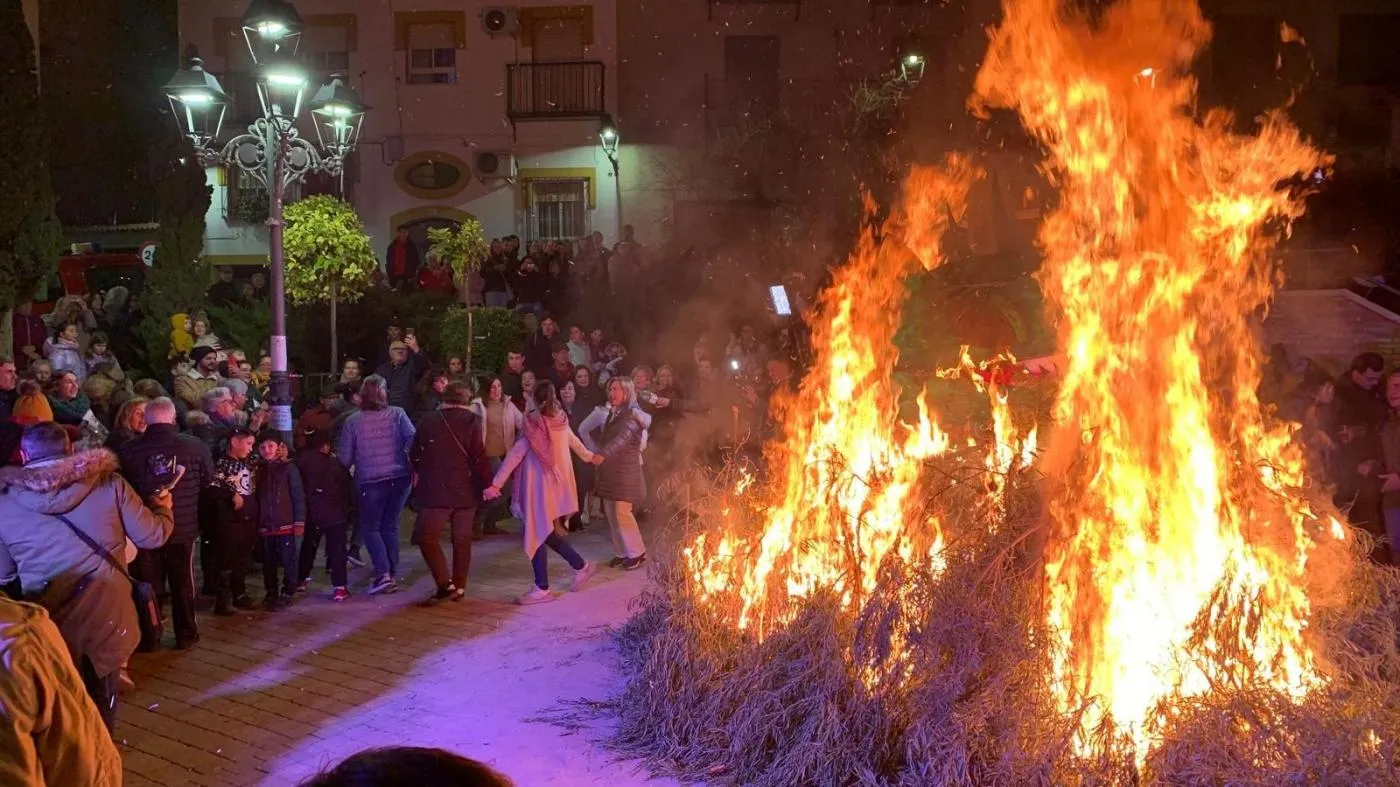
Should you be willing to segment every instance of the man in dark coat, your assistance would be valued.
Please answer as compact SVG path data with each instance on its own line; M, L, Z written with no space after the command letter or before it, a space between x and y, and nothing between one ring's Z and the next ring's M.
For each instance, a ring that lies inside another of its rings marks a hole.
M139 576L160 591L168 581L172 615L178 649L187 649L199 640L194 611L195 601L192 567L193 547L200 536L200 502L206 488L215 482L214 465L209 447L199 439L178 431L174 401L161 396L145 406L147 428L143 435L123 445L119 452L122 474L142 498L148 498L171 486L174 532L160 549L142 549L136 561ZM143 649L149 650L157 644L142 642ZM178 476L178 467L184 467L184 476Z
M158 549L172 533L171 495L150 496L150 509L119 474L117 458L105 448L75 453L64 427L47 421L27 428L21 442L24 466L0 469L0 584L18 577L24 595L48 609L64 640L88 690L109 728L114 724L119 672L138 644L140 628L128 578L57 517L62 516L119 562L123 561L127 538L142 549Z
M1388 410L1381 384L1385 365L1384 358L1374 351L1360 354L1354 358L1347 373L1338 378L1335 386L1334 409L1338 416L1338 422L1360 426L1358 437L1377 437Z
M502 383L503 395L509 399L519 398L523 393L522 374L525 369L525 357L522 351L511 350L507 354L507 361L499 376Z
M554 363L553 354L556 342L561 342L558 324L554 318L546 316L541 320L538 328L525 343L525 367L533 371L539 380L548 379Z
M413 539L420 549L436 583L437 592L424 603L432 605L447 599L459 601L465 596L465 585L470 564L475 515L482 493L492 482L490 463L485 452L481 420L470 409L471 391L464 383L450 383L444 391L439 409L421 420L410 451L410 461L416 474L415 498L418 512ZM453 551L453 560L450 576L440 542L442 533L449 525Z
M380 366L375 373L385 379L389 405L400 407L408 413L417 412L418 383L429 366L429 359L420 349L414 336L410 335L403 341L396 341L391 344L389 350L389 362Z

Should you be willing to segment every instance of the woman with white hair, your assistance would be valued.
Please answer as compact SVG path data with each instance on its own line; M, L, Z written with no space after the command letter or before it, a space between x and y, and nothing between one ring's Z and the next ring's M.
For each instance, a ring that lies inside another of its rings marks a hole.
M609 381L607 388L608 404L595 410L580 426L581 438L589 449L603 458L596 471L594 493L603 502L611 533L615 556L608 566L633 570L642 566L646 559L646 547L632 508L645 502L646 493L642 467L642 452L646 445L647 431L652 419L638 407L635 387L630 379L618 376ZM600 435L595 443L592 436L596 432Z

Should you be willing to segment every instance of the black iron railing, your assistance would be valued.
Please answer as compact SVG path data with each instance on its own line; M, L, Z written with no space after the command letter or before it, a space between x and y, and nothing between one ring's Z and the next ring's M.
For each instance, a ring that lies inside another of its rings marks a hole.
M605 113L604 63L596 61L564 61L560 62L507 64L507 116L511 121L598 117Z

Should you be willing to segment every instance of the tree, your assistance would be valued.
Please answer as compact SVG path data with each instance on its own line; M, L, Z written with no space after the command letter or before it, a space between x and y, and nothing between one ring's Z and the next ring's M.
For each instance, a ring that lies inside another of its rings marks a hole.
M315 195L287 206L284 211L285 228L284 233L285 285L288 299L294 304L330 301L331 369L337 368L338 353L337 310L339 302L353 303L363 295L372 281L378 262L362 223L354 209L343 200L326 195Z
M488 257L489 247L478 220L469 217L455 228L442 227L430 228L428 232L430 243L429 254L445 261L450 265L461 285L465 286L469 275L478 271ZM473 310L469 307L467 313L466 367L471 370L474 333Z
M198 311L210 281L208 269L202 260L206 217L211 204L212 189L207 183L205 171L189 141L171 134L165 146L157 152L155 168L161 174L156 183L155 197L159 226L155 264L147 271L141 306L146 316L139 328L146 355L145 362L148 370L157 375L163 374L170 349L170 315Z
M0 0L0 311L0 346L12 352L11 309L31 299L41 282L55 270L62 245L62 231L55 214L55 198L47 165L45 137L35 125L39 115L38 86L34 55L34 44L18 0Z

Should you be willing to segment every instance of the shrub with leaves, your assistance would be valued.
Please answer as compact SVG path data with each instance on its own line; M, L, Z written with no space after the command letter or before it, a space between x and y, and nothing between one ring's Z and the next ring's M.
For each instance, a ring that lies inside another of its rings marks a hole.
M477 271L489 256L489 247L480 224L475 218L468 218L455 228L437 227L428 229L428 237L430 242L429 255L438 257L448 263L458 280L464 280L468 273Z
M378 261L359 216L349 204L338 198L317 194L287 206L284 211L285 230L283 243L286 268L285 283L288 300L295 304L328 301L334 298L343 303L354 302L362 296L372 281Z
M0 13L0 98L0 184L0 309L7 310L31 297L39 284L56 267L62 244L61 228L55 215L55 198L48 169L45 137L35 129L35 120L40 116L33 42L18 3L6 3ZM10 317L5 313L0 324L0 338L9 337ZM8 352L10 348L7 340L0 350Z
M316 195L289 205L284 211L285 229L283 241L285 264L285 283L288 300L294 304L329 302L331 307L330 333L332 368L338 357L337 307L341 303L351 303L359 299L371 285L378 262L359 216L349 204L337 198L325 195Z
M443 358L456 354L468 356L469 368L474 372L494 373L504 366L508 352L519 349L527 333L525 323L521 316L507 308L453 308L443 315L440 324L440 349L435 354ZM469 341L472 352L467 352Z

